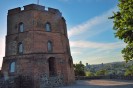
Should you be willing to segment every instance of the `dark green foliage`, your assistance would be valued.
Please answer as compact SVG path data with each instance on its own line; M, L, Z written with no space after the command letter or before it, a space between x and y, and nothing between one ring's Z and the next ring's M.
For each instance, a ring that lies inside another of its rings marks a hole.
M130 66L126 69L125 76L133 76L133 65L131 66Z
M75 77L76 76L85 76L85 70L84 72L85 66L82 64L74 64Z
M126 61L133 60L133 0L119 0L119 4L118 5L119 11L114 13L115 14L111 17L109 18L114 20L114 30L116 31L115 36L122 40L126 43L127 43L127 45L122 51L123 56Z
M107 74L107 70L101 69L103 70L100 70L96 72L96 76L105 76Z

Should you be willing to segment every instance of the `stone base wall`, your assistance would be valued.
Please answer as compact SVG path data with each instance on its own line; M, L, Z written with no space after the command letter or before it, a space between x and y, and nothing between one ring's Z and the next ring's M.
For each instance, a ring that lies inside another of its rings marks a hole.
M27 76L18 76L16 77L10 77L10 78L6 80L3 78L0 79L0 88L33 88L33 81L31 77Z
M27 76L19 76L15 77L10 77L9 79L5 80L3 79L5 78L0 78L0 88L34 88L34 85L37 85L34 83L34 79L31 78L33 77ZM41 75L39 81L39 87L36 88L48 88L62 86L64 85L63 78L63 76L58 76L50 77L49 78L47 74L43 74L45 75Z
M64 75L58 76L48 77L47 74L45 74L41 76L40 81L40 88L45 88L54 87L63 86L64 85L63 76Z

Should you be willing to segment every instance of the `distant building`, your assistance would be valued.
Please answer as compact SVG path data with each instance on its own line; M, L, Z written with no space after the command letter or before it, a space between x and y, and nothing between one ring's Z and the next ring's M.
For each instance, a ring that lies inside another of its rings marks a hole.
M80 61L79 64L82 64L82 61Z
M86 67L88 67L88 63L86 63Z

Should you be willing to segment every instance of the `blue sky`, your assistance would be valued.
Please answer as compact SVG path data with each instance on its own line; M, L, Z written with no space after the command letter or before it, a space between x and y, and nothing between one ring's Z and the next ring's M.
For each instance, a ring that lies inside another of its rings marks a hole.
M117 5L118 1L116 0L40 0L40 4L45 6L48 7L52 7L60 10L65 18L67 23L68 32L70 43L72 56L74 61L74 63L79 63L77 62L81 61L84 63L94 64L105 63L109 62L122 61L123 60L121 52L122 48L126 47L125 46L125 44L121 41L114 37L114 31L112 30L113 26L113 24L112 20L109 20L108 17L111 16L113 11L117 11ZM6 24L7 19L7 15L8 9L10 9L18 7L22 7L25 5L33 3L37 3L37 0L0 0L0 42L0 62L3 62L2 61L2 57L4 56L5 52L5 42L6 28L7 22Z

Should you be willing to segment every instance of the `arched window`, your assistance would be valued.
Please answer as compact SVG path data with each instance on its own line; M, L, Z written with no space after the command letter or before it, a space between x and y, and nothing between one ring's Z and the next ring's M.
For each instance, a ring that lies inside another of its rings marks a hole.
M10 65L10 72L15 72L15 62L12 62Z
M55 62L55 58L54 57L50 57L48 60L49 66L49 76L55 76L56 74L56 69Z
M24 25L21 21L21 23L19 23L19 32L24 32Z
M52 42L50 41L49 40L47 44L48 52L52 52L53 48Z
M45 29L48 33L49 32L51 31L51 27L50 23L47 22L45 25Z
M23 54L23 45L21 41L18 45L18 54Z

